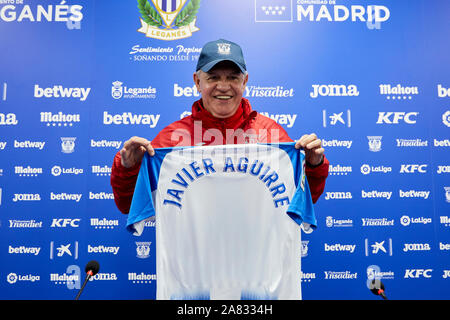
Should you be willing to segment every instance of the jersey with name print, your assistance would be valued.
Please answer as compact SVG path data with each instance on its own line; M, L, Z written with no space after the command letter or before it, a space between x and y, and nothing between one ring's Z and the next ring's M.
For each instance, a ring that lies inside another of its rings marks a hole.
M156 219L156 247L157 299L219 299L224 300L247 299L301 299L301 230L309 232L317 226L310 193L304 170L304 151L296 149L293 143L257 144L165 148L155 149L155 156L145 155L142 161L127 222L127 229L137 235L141 235L146 221Z

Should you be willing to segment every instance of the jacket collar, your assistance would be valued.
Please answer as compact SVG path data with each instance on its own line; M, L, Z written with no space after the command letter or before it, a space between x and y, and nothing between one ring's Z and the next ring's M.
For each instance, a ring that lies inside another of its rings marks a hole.
M208 111L203 107L203 103L201 99L194 102L192 106L192 117L194 121L202 121L202 124L206 129L211 128L230 128L234 129L247 127L250 122L256 118L257 112L253 110L249 102L246 98L242 98L240 105L235 114L230 117L222 119L216 118Z

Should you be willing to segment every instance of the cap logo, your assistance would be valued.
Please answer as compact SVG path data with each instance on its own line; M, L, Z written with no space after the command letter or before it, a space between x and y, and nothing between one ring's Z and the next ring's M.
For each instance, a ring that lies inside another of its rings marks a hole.
M227 55L231 54L231 44L227 43L217 43L218 49L218 53L220 54Z

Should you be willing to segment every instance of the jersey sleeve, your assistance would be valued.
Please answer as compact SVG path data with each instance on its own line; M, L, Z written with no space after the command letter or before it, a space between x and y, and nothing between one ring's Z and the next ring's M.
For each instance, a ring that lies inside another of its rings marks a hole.
M307 179L306 178L305 165L304 152L293 148L296 156L291 158L294 167L296 186L296 191L291 200L287 213L296 223L300 225L305 232L309 233L318 226L315 215L313 203Z
M151 162L149 154L145 154L141 164L134 191L130 209L128 216L126 229L138 237L142 234L145 220L155 216L155 211L153 201L152 192L157 189L149 175L155 173L151 171Z

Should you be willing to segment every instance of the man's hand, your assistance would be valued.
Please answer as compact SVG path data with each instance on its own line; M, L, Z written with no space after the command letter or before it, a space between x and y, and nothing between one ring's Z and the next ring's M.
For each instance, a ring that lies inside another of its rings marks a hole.
M132 167L138 163L141 162L145 152L148 152L152 157L155 153L150 141L144 138L138 137L133 137L124 143L123 147L120 151L121 158L121 162L122 166L128 168Z
M299 149L301 146L305 151L305 156L306 162L310 165L314 166L318 165L322 162L324 153L324 148L322 148L321 141L316 135L315 132L311 134L307 134L303 135L300 139L295 142L295 148Z

